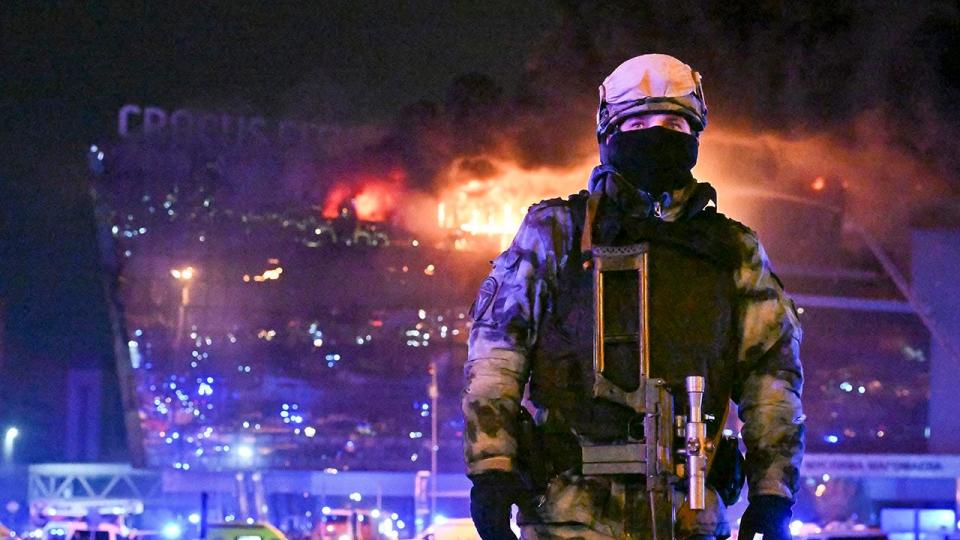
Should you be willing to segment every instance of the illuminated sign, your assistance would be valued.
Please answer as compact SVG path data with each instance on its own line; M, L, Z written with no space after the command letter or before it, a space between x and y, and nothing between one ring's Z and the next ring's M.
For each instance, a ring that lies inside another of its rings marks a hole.
M802 465L801 474L805 476L819 476L825 474L837 477L849 476L862 477L940 478L960 478L960 456L950 455L894 454L806 454Z
M261 144L276 144L287 146L318 143L333 137L335 128L314 123L288 120L272 121L260 116L242 116L183 108L171 111L155 106L141 106L134 103L121 106L117 116L117 131L121 137L126 138L138 135L151 136L168 136L174 139L192 139L209 144L232 145Z

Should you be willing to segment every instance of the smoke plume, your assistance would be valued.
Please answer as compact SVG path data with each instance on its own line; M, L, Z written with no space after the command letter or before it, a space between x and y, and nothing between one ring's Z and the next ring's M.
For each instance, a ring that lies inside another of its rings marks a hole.
M586 172L596 159L593 130L598 84L618 63L638 54L658 51L679 57L703 74L710 124L704 136L699 174L725 188L740 183L782 193L801 192L820 176L843 184L847 215L897 245L904 240L912 216L935 207L946 221L960 191L960 109L955 105L960 99L960 12L954 3L909 4L887 1L867 5L850 3L810 4L733 2L680 4L667 1L588 2L567 0L557 3L561 21L526 62L519 87L505 90L488 77L476 73L455 77L442 103L420 102L405 108L383 150L393 154L410 173L412 187L437 192L467 177L482 181L504 177L511 166L532 172L527 178L542 178L544 171L554 170L566 178L571 170ZM543 197L563 194L547 183ZM516 190L537 191L536 180Z

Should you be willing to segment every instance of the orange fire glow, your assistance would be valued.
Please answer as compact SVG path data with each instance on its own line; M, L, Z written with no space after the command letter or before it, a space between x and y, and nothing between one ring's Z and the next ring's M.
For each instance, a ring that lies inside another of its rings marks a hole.
M371 182L362 186L354 198L358 219L365 221L385 221L397 205L397 193L394 187L385 182Z
M878 120L869 114L854 122L858 138L856 144L850 144L826 132L800 137L786 137L773 133L711 128L702 135L698 163L693 172L697 180L709 182L718 189L718 211L750 226L757 226L761 207L783 203L808 207L822 207L825 211L836 212L838 202L821 196L838 180L846 198L845 217L880 235L901 235L910 228L901 227L915 209L949 192L947 184L924 163L889 145L885 138L876 136ZM565 169L524 169L508 159L487 158L496 173L481 177L465 173L469 168L455 161L441 179L447 187L440 190L431 207L437 213L419 224L421 231L437 227L455 237L454 246L460 248L486 243L480 237L499 239L502 248L514 235L529 205L546 198L562 196L585 188L590 169L597 163L597 155L591 151L589 156L575 166ZM891 185L900 185L907 178L921 179L924 192L915 193L905 205L901 191L882 188Z
M437 224L443 229L461 231L468 234L500 237L503 246L516 232L529 206L543 199L567 195L585 187L586 179L594 163L589 162L567 169L524 169L510 161L490 158L490 162L495 166L497 173L490 177L481 179L464 176L458 163L454 163L447 173L449 187L441 192L437 206Z
M326 198L323 205L322 216L327 219L333 219L339 216L340 210L350 198L352 194L352 188L345 184L337 184L327 194Z
M370 177L362 179L355 183L340 183L334 186L328 193L323 205L322 216L327 219L334 219L340 216L342 209L352 207L358 219L364 221L383 222L389 217L397 205L400 188L394 174L391 174L391 181L382 180Z
M563 169L542 168L538 169L525 169L508 159L487 158L497 173L482 179L464 172L459 161L449 167L446 174L448 188L440 192L436 208L436 222L442 230L459 232L463 237L454 245L459 248L469 247L471 237L492 237L499 240L501 249L505 248L516 233L530 205L545 199L563 197L586 188L590 172L597 163L597 156L593 154L575 166ZM705 138L707 144L701 147L700 160L693 172L698 179L710 182L724 194L719 210L739 220L750 219L751 193L741 193L749 184L730 182L728 178L750 178L756 175L756 167L745 163L739 153L726 151L729 146L742 151L750 138L730 140L730 134L719 132Z

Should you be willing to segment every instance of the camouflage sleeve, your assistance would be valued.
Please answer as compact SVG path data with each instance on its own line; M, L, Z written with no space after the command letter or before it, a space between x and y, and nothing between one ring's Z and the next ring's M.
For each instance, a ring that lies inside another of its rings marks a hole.
M799 487L799 471L804 449L804 417L801 404L803 374L799 354L802 332L794 304L785 293L781 283L773 272L765 251L752 231L745 231L742 237L744 253L742 265L736 276L738 288L741 338L738 356L738 376L733 397L738 406L738 415L744 423L742 434L747 450L745 466L750 495L775 495L793 499Z
M468 344L468 357L465 367L465 387L461 397L461 405L465 420L464 451L469 475L495 470L513 470L517 447L518 414L524 387L529 375L528 353L536 342L539 321L550 296L550 286L556 274L556 264L553 227L554 220L545 220L542 212L530 209L511 246L494 261L492 271L483 282L471 312L473 321Z

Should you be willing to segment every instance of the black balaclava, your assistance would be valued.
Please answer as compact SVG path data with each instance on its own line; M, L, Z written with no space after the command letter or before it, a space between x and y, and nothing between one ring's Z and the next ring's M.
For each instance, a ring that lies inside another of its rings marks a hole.
M600 159L602 164L612 166L633 186L654 196L682 188L694 182L691 170L696 163L698 155L698 140L696 136L659 126L649 128L627 131L619 131L611 136L608 142L600 142Z

